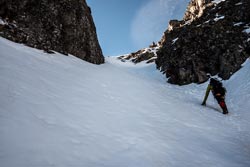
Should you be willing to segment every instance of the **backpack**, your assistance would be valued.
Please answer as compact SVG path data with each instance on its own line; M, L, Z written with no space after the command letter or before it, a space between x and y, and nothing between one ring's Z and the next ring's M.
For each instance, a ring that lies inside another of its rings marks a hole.
M213 93L214 95L219 93L220 94L223 96L225 96L226 92L226 88L224 87L223 86L222 82L221 82L217 79L211 78L210 80L210 84L213 88Z

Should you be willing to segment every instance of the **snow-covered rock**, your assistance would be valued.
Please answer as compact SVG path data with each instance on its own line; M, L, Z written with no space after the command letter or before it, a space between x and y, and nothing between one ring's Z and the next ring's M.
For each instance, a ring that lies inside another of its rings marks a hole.
M189 5L182 21L175 20L169 21L169 28L165 31L161 41L161 46L158 51L156 61L157 67L168 78L168 82L181 85L193 83L202 83L208 80L207 73L214 75L218 75L225 80L230 78L241 66L241 65L249 56L249 45L250 47L248 29L250 24L250 14L248 10L250 7L250 0L237 0L215 1L211 2L211 0L192 0Z

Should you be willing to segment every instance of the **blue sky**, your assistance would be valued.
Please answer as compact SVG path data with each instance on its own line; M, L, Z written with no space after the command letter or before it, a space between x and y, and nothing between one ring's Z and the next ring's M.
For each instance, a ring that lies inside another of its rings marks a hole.
M106 56L115 56L123 54L130 53L149 46L153 41L158 42L161 38L163 33L167 28L169 20L174 19L181 19L183 16L187 6L189 0L87 0L87 4L91 7L92 13L97 30L98 38L104 54Z

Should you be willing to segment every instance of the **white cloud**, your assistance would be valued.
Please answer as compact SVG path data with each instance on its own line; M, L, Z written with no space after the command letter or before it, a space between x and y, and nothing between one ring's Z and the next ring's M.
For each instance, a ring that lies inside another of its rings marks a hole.
M139 48L146 47L154 41L157 42L161 39L163 33L167 28L169 20L174 19L181 19L184 15L189 0L149 0L149 2L147 3L139 9L132 23L131 28L131 35L134 45Z

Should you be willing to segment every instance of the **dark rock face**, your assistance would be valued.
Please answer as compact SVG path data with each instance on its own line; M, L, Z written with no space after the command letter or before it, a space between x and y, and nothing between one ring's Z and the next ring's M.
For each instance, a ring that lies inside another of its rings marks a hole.
M199 83L205 82L208 78L207 73L214 75L218 74L223 79L228 79L232 74L238 70L249 55L247 52L250 42L250 34L244 31L250 26L250 0L227 0L217 4L211 3L211 0L192 0L189 5L183 20L179 21L175 20L170 22L168 30L165 32L161 42L161 47L157 53L158 58L156 60L157 68L161 70L169 78L168 82L181 85L192 83L192 82Z
M0 26L0 35L13 41L26 44L29 46L45 50L46 51L54 50L64 54L71 54L79 58L95 64L99 64L104 63L104 58L100 47L98 41L96 33L96 29L92 18L90 9L87 5L85 0L62 0L58 1L54 0L0 0L0 18L5 21L5 24Z

